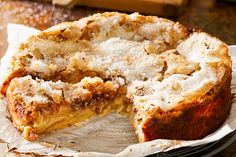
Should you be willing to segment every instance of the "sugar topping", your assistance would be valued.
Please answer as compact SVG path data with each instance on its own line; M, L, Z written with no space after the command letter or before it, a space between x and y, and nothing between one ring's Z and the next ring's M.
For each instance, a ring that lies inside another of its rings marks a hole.
M206 34L197 32L188 36L189 32L182 25L166 20L154 17L143 16L136 14L129 15L114 13L105 13L103 14L97 14L69 24L62 24L49 29L30 38L29 41L22 45L17 55L16 60L24 63L21 68L26 69L27 74L47 80L54 79L59 80L71 83L62 79L64 77L72 77L78 71L80 76L95 76L110 80L122 80L119 85L127 85L127 97L133 101L134 105L148 111L151 107L159 107L164 110L168 110L174 107L182 100L189 100L194 97L203 95L211 89L225 72L224 69L219 67L229 66L228 55L224 44ZM74 81L80 82L82 78L76 77ZM10 68L14 70L20 68L14 65ZM37 96L29 99L41 99ZM47 89L49 93L52 91Z

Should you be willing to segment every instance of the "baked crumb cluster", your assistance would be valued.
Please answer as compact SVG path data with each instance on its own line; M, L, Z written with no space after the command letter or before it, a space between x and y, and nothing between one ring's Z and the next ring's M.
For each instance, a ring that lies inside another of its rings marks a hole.
M96 77L92 78L87 77L81 80L81 82L74 84L65 83L60 81L54 82L50 81L46 81L39 79L34 80L31 76L24 76L26 77L17 78L13 79L11 83L12 84L8 89L9 91L7 96L15 98L17 102L20 102L24 107L28 109L29 112L37 113L37 111L50 114L54 112L50 108L56 109L63 104L72 105L74 109L78 110L80 107L86 108L86 103L93 99L98 99L105 98L112 99L116 94L118 90L119 85L110 81L103 82L101 78ZM51 107L51 105L55 105L55 107ZM45 109L47 111L41 111Z
M214 87L223 77L231 64L226 45L204 33L198 32L192 34L183 26L168 20L150 16L143 16L136 13L129 15L117 13L104 13L95 15L70 23L64 23L50 28L36 35L29 38L28 41L20 45L12 60L7 74L2 83L1 92L6 95L10 103L15 104L8 110L13 110L22 120L13 122L16 127L24 132L24 128L27 128L26 138L30 139L31 134L28 128L37 134L46 131L40 131L37 120L43 116L61 112L63 106L67 106L71 110L80 111L88 108L97 114L101 114L108 103L115 104L115 106L123 106L128 104L128 113L132 112L134 124L137 132L142 132L142 123L148 118L153 117L152 113L158 109L165 111L171 110L181 102L185 101L188 102L198 97L202 97Z

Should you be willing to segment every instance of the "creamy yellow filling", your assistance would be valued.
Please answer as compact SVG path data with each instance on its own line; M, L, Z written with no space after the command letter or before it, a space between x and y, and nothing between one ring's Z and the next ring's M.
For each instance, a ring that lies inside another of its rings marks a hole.
M73 125L80 126L80 123L93 117L97 116L102 117L114 111L116 112L123 113L126 111L126 107L124 103L124 97L116 97L114 101L112 101L107 105L104 107L100 113L96 113L92 108L88 108L76 111L72 111L72 110L65 107L62 107L58 112L50 115L46 115L48 116L43 118L38 118L34 123L33 128L38 131L36 132L39 134L48 132L64 128L68 126ZM97 106L98 105L103 103L102 102L98 102Z

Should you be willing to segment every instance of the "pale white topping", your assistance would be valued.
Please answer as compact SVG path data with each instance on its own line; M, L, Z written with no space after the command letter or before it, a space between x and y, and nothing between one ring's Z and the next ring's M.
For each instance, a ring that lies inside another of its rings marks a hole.
M150 79L146 81L135 81L129 86L128 91L130 93L137 93L137 91L142 90L143 94L141 95L134 94L134 102L138 107L143 108L147 111L151 108L158 106L164 110L168 110L173 108L182 100L186 101L196 97L195 96L199 97L207 93L216 83L219 79L219 73L221 73L220 69L211 65L214 63L223 63L223 56L228 54L223 54L219 55L220 49L221 48L217 40L209 39L209 36L203 33L194 33L193 35L181 43L177 47L177 51L191 62L198 63L200 67L199 71L194 72L190 76L186 75L174 74L160 82L160 81L154 79ZM209 44L210 46L206 45Z
M60 72L68 72L83 71L81 72L93 71L107 75L107 78L116 77L112 79L123 80L119 83L128 86L127 96L133 100L134 104L147 110L152 107L159 107L164 110L170 109L183 100L189 100L197 96L199 97L207 92L216 84L224 70L218 68L223 64L230 67L227 57L227 51L222 50L223 43L203 33L194 33L187 37L185 30L177 23L152 17L152 20L148 20L143 23L137 20L144 18L137 14L134 14L124 17L119 14L115 14L111 16L102 16L98 14L73 23L69 25L68 30L61 30L62 28L66 28L66 24L62 24L45 31L54 34L59 28L61 32L66 31L73 40L67 39L54 39L53 35L44 40L36 36L33 41L30 42L32 51L21 52L23 54L28 53L34 56L29 60L29 66L25 69L29 72L44 74L47 76L56 75ZM85 37L79 39L83 32ZM42 56L37 56L37 52L40 52ZM49 93L52 91L47 89ZM74 34L78 35L75 38Z

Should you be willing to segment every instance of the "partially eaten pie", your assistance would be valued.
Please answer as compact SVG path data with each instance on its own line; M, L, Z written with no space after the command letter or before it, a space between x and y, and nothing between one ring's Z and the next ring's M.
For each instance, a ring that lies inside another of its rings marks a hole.
M188 140L201 138L216 130L225 121L231 106L230 99L231 69L231 61L227 47L223 42L203 32L192 32L180 24L164 19L151 16L143 16L136 13L130 15L112 12L93 15L74 22L63 23L52 27L29 38L27 42L21 44L11 60L8 71L1 84L1 93L6 96L8 114L16 128L23 132L24 138L28 140L36 140L38 135L74 124L98 115L101 116L106 115L114 111L127 113L138 135L139 141L143 142L161 138L166 139L181 139Z

